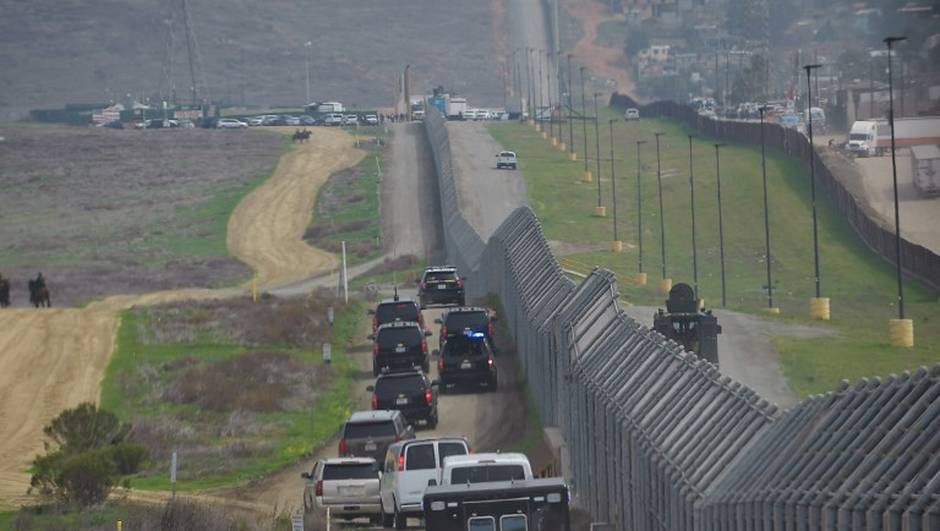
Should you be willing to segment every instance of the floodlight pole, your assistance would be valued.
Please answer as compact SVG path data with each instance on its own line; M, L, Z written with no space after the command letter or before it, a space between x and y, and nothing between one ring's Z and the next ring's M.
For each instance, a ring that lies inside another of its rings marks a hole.
M723 227L720 170L720 165L719 148L725 144L717 143L713 145L715 149L716 172L717 194L718 216L720 260L722 307L726 307L726 284Z
M637 201L637 229L638 251L638 272L643 274L643 242L642 219L642 198L641 175L641 167L640 146L648 142L644 140L636 140L636 158L637 164L636 179Z
M654 133L656 145L657 167L657 176L658 192L660 216L661 234L661 248L662 270L662 279L667 278L666 251L666 246L665 242L666 238L665 230L662 186L661 171L660 144L660 137L666 133L661 132Z
M772 268L771 263L772 259L770 242L769 219L769 205L767 183L766 161L765 148L764 114L767 109L765 106L760 106L758 110L760 115L762 175L763 187L764 218L765 232L765 256L767 275L768 308L773 308L773 299Z
M905 319L902 275L900 233L899 208L895 143L894 115L893 104L892 58L892 44L903 41L907 37L889 37L884 40L888 49L889 115L891 134L891 152L894 200L895 242L895 250L898 299L898 319Z
M813 136L812 101L812 71L822 66L818 64L810 64L803 67L807 75L807 80L808 96L807 100L808 126L809 140L810 146L809 153L809 157L811 184L811 196L813 228L814 270L816 299L821 297L821 286L819 260L818 235L818 227L816 197L815 162L815 152Z
M692 254L693 278L694 294L697 301L699 297L697 259L696 230L695 213L694 173L693 172L693 139L696 135L688 134L689 146L689 174L690 194L691 216L691 232Z

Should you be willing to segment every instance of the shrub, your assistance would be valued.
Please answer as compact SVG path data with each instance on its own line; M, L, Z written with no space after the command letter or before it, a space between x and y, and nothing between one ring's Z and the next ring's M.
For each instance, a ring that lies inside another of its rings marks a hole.
M73 454L68 454L62 451L57 451L36 458L33 463L34 473L31 479L31 489L36 489L40 495L54 498L62 503L83 506L93 505L106 499L117 479L116 467L113 461L110 447Z
M116 416L109 412L98 409L96 405L91 403L83 403L73 409L65 410L48 425L43 429L44 433L66 453L76 453L105 446L122 441L128 434L130 426L119 421Z
M144 447L135 443L123 442L109 448L112 461L116 467L117 473L123 476L133 474L139 471L142 464L148 459L148 452Z

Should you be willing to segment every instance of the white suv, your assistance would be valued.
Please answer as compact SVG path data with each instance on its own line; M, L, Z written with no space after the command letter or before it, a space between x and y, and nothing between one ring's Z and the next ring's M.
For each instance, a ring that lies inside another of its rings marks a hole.
M382 513L382 523L386 528L394 525L394 529L405 529L407 517L419 518L422 514L422 500L426 487L437 485L445 458L449 456L469 454L469 446L466 438L454 437L445 438L419 439L398 442L390 446L387 451L380 483L380 501Z
M239 120L235 119L225 118L220 118L217 123L217 128L224 129L231 129L248 128L248 124Z
M517 481L529 479L533 479L533 474L529 460L523 453L482 453L480 454L458 455L451 456L444 459L441 475L440 485L449 485L472 484L497 481Z
M515 153L511 151L501 151L496 157L497 161L496 164L496 168L499 169L506 167L515 170L517 167L517 157Z
M626 120L630 121L631 120L640 120L640 115L639 110L635 108L628 108L625 112L624 116Z

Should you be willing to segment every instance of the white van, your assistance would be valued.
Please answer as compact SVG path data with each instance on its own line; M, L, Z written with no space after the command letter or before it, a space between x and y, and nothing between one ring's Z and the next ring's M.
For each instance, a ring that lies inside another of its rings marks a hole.
M407 517L418 518L422 516L422 500L426 487L438 484L445 457L469 454L469 443L464 437L446 437L445 438L415 439L394 443L387 451L380 483L380 501L383 526L388 527L394 525L394 529L405 529Z
M472 484L497 481L515 481L533 479L533 474L529 460L523 453L481 453L475 454L450 456L445 459L441 473L440 485Z

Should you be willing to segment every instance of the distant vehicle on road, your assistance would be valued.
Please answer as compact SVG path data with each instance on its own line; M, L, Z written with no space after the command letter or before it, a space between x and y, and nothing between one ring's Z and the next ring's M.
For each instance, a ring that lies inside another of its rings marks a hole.
M471 332L462 337L454 337L444 343L443 349L434 352L438 359L438 370L441 386L441 391L445 392L450 386L455 386L459 384L468 384L478 386L485 386L490 392L498 389L498 373L494 354L488 343L484 334L480 332Z
M515 170L517 167L517 156L515 152L509 151L502 151L496 155L496 168L498 169L507 168Z
M328 126L338 126L343 125L344 121L344 115L337 113L328 113L324 118L324 124Z
M431 331L425 331L421 324L412 321L382 324L369 338L373 340L373 376L377 376L384 371L401 370L407 370L418 367L426 373L430 370L429 352L426 337L431 335Z
M495 328L494 324L497 320L488 309L481 307L458 307L448 310L441 318L435 319L435 323L441 325L439 336L439 347L442 348L446 340L464 335L471 332L477 332L484 333L486 339L495 353Z
M291 116L289 115L284 117L285 125L292 126L302 125L301 124L301 120L300 118L296 116Z
M449 456L469 454L469 442L463 437L445 437L430 439L417 439L395 443L389 447L385 457L380 487L383 526L398 529L405 529L407 517L420 517L422 513L422 498L427 487L437 483L444 460ZM438 529L429 525L428 529Z
M228 118L221 118L217 121L216 128L221 129L235 129L248 128L248 124L242 121L236 119Z
M339 102L322 102L317 107L317 111L322 114L323 113L344 113L345 109L343 104Z
M640 119L640 114L638 109L634 108L629 108L625 110L624 116L627 121L638 120Z
M389 446L395 442L414 438L414 427L408 424L400 411L394 410L379 410L375 411L360 411L352 413L342 429L338 449L339 457L371 457L377 460L383 459Z
M373 114L368 114L363 117L363 123L367 125L377 125L379 124L379 120L377 115Z
M478 111L477 109L465 109L461 114L463 120L468 121L473 121L477 119L477 115Z
M425 269L421 277L417 279L418 287L418 297L422 309L431 305L452 304L460 306L465 306L464 277L459 276L456 266L433 266Z
M264 117L255 116L247 120L247 124L251 127L262 126L264 123Z
M354 114L348 114L343 117L343 125L351 126L354 125L358 125L359 123L358 115Z
M940 196L940 147L933 145L927 145L923 146L911 146L912 175L915 188L921 197L933 197Z
M400 410L409 422L421 420L426 422L429 429L436 428L438 421L438 396L437 392L438 382L430 380L421 370L415 369L401 372L389 372L379 375L374 385L367 386L367 390L372 392L372 409Z
M411 321L418 322L423 328L425 324L421 310L417 302L410 298L401 298L397 296L394 298L381 301L374 310L369 310L368 313L373 316L373 331L383 324L395 322L404 322Z
M461 485L500 481L518 481L530 479L534 477L529 460L525 454L519 453L476 453L465 455L448 457L444 460L439 485Z
M861 157L875 156L878 152L878 124L874 121L855 121L852 126L849 133L846 149L853 155Z
M381 525L380 484L379 462L371 458L342 458L322 459L317 462L313 471L301 475L305 480L304 499L304 510L308 511L315 508L324 512L329 508L332 517L348 521L358 518L367 518L375 525Z
M424 493L422 505L426 528L436 531L571 531L569 508L569 490L562 478L539 479L428 487Z
M304 114L299 117L301 124L307 126L313 126L318 125L317 120L313 117L309 115Z
M179 121L171 119L166 120L160 119L153 119L145 121L146 125L145 128L148 129L175 128L179 128Z

